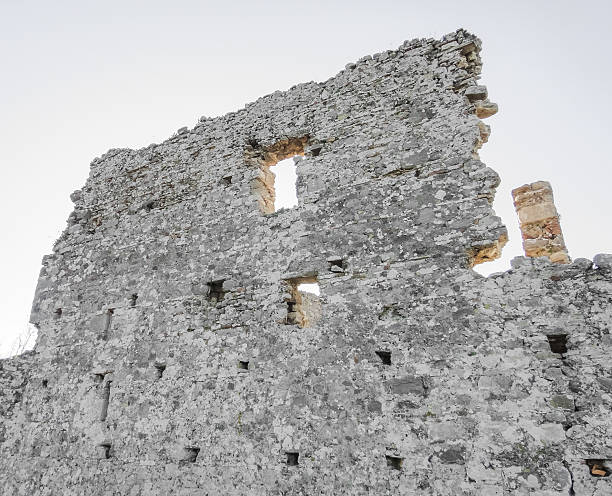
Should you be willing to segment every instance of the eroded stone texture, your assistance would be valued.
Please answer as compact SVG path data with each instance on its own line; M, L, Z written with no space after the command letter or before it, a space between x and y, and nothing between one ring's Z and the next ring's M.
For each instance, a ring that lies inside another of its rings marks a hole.
M113 150L93 162L87 185L72 196L76 206L65 232L43 264L31 318L40 328L35 354L3 361L0 385L3 397L17 399L1 416L0 493L14 495L201 495L324 494L499 495L610 494L610 478L598 475L612 459L610 334L612 285L609 257L557 266L542 259L516 258L512 270L483 279L469 267L497 255L507 232L490 207L499 177L476 158L484 134L476 109L489 106L487 92L478 86L480 41L462 30L439 40L414 40L394 50L361 59L324 83L308 83L264 97L240 111L184 129L166 142L139 150ZM297 164L299 207L270 213L271 185L264 169L293 152L305 154ZM288 317L296 283L317 280L321 297L304 296L302 312L311 325Z
M561 230L558 213L554 204L553 193L550 183L543 181L524 185L512 191L515 208L519 217L520 225L523 241L523 246L525 254L530 257L546 257L556 263L569 263L570 261Z

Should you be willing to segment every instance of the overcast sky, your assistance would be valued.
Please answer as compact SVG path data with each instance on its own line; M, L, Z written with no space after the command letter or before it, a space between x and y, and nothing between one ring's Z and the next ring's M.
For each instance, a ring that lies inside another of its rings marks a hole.
M500 262L491 263L485 271L504 270L513 256L523 253L509 190L542 178L552 183L568 249L573 259L612 251L610 212L610 121L612 117L611 64L611 1L407 1L239 1L54 1L0 0L0 222L3 230L0 246L0 356L7 353L16 335L25 330L42 256L50 252L72 208L68 194L84 185L91 160L113 147L137 148L163 141L181 126L194 126L200 116L217 116L238 109L259 96L309 80L323 81L362 56L398 47L406 38L439 37L462 26L483 39L483 83L489 87L489 98L499 104L500 112L488 120L493 132L480 158L502 176L494 208L508 226L510 241Z

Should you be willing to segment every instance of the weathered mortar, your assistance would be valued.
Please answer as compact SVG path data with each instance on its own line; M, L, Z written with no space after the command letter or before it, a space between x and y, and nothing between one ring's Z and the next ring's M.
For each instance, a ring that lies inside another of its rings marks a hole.
M395 50L363 58L324 83L308 83L264 97L240 111L184 129L165 142L139 150L112 150L93 162L86 186L71 196L76 204L67 229L44 262L31 314L40 331L35 353L1 362L0 393L13 403L0 411L0 487L4 494L166 495L355 494L474 495L513 494L610 494L610 477L593 476L586 460L612 460L611 381L612 260L608 255L558 266L541 259L517 258L512 270L483 279L469 267L498 255L507 233L491 206L499 176L477 159L477 151L490 133L480 119L497 110L478 82L480 40L461 30L440 40L414 40ZM305 156L297 165L299 207L270 214L274 190L265 169L293 152ZM296 282L315 278L322 289L319 302L308 296L302 309L310 326L289 318Z

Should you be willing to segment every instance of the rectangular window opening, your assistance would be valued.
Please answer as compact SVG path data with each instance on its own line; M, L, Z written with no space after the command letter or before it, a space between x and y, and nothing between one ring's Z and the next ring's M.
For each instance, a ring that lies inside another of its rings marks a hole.
M395 470L401 470L402 468L404 458L388 455L386 455L387 466Z
M567 334L558 334L554 335L547 335L547 337L551 351L557 354L563 354L567 353Z
M248 370L249 368L249 362L247 361L239 361L238 364L238 368L242 370Z
M320 317L321 312L320 293L320 288L316 276L309 276L298 278L290 279L286 281L289 286L289 291L290 297L286 299L287 307L287 316L285 322L289 325L297 325L302 328L313 326Z
M299 452L286 452L287 461L287 465L290 466L295 466L299 465Z
M224 186L228 186L232 184L232 176L224 176L221 181Z
M584 461L589 466L590 474L595 477L607 477L610 475L611 471L609 467L606 464L607 461L602 459L588 459Z
M62 308L57 308L54 312L54 318L56 319L60 319L62 315Z
M209 288L207 297L209 301L214 302L222 301L226 292L228 292L223 289L223 285L225 281L224 279L222 280L211 281L207 283Z
M381 362L385 365L391 365L391 352L389 351L379 350L375 352L381 360Z
M283 209L293 208L298 205L296 184L297 178L297 169L296 165L300 160L296 157L304 156L306 146L308 142L308 137L301 137L282 140L269 147L262 147L250 145L249 156L249 161L258 165L259 173L253 184L253 189L257 197L261 213L270 214Z

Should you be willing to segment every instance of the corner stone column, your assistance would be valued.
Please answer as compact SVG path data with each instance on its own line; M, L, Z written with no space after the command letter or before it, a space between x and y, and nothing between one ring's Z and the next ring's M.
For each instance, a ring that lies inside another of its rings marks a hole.
M560 225L558 213L554 204L553 193L550 183L542 181L524 185L512 191L515 208L519 218L525 255L529 257L548 257L553 263L571 263L564 241Z

